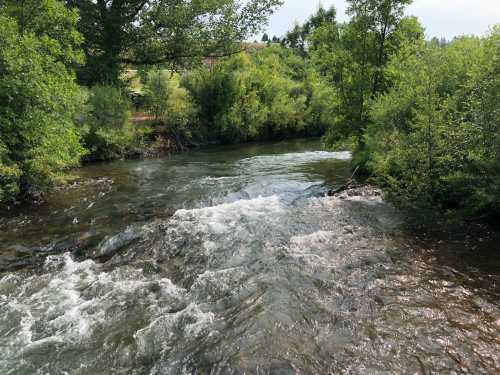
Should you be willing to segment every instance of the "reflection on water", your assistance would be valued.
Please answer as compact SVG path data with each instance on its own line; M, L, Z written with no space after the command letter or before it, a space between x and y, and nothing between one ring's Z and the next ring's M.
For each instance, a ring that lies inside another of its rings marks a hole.
M493 237L485 241L457 238L421 239L404 231L404 217L372 189L364 188L334 197L323 196L330 187L343 184L350 176L349 154L318 151L317 142L297 142L208 149L160 160L132 161L95 165L81 169L81 185L53 194L47 204L36 210L23 209L7 213L1 218L0 275L0 373L13 374L371 374L404 373L491 374L500 372L500 260Z

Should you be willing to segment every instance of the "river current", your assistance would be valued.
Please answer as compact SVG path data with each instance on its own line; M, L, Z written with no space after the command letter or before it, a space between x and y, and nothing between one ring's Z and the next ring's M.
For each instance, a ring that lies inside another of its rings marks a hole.
M132 374L284 374L500 374L500 261L497 236L479 241L465 236L424 239L407 232L404 215L385 201L381 193L371 188L358 188L329 198L327 191L345 183L350 177L350 153L320 151L317 141L297 141L284 143L205 149L157 160L127 161L88 166L78 171L80 182L50 195L46 204L36 208L20 208L0 214L0 374Z

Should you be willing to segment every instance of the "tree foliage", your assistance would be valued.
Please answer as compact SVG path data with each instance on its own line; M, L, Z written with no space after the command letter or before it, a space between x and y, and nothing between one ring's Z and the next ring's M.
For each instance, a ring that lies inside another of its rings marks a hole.
M83 42L83 36L78 31L76 26L80 18L78 12L67 8L63 1L55 0L2 0L3 6L1 9L2 14L16 20L18 26L18 30L21 35L28 34L32 34L38 37L46 37L51 40L50 47L50 52L51 56L64 63L68 69L73 69L84 63L84 56L81 46Z
M212 0L208 1L174 0L67 0L68 4L79 9L81 16L79 28L85 38L84 48L88 59L86 67L81 73L81 79L87 83L117 83L122 63L141 64L155 64L164 63L173 66L191 66L205 56L230 54L241 48L240 43L260 30L261 26L272 12L281 2L280 0Z
M11 8L1 8L0 21L0 201L11 200L21 193L31 194L43 191L61 178L63 170L78 165L84 150L80 143L80 137L73 121L79 103L80 91L74 80L74 76L67 66L81 60L76 44L69 48L64 33L52 37L50 32L43 32L38 26L47 20L65 20L64 24L69 35L74 32L75 44L79 39L76 32L76 16L53 1L38 2L36 17L20 19L20 15Z
M500 82L499 78L500 66L500 30L496 27L486 39L471 37L458 38L444 47L433 43L423 43L408 46L391 61L389 68L395 80L394 87L375 101L370 112L373 124L365 135L369 158L368 164L379 182L386 187L396 200L410 206L440 207L444 210L459 211L468 215L500 215L500 160L499 156L500 144Z
M404 11L410 0L350 0L348 11L351 18L347 23L338 24L334 17L318 25L311 34L301 32L308 26L297 26L288 36L290 47L307 52L318 73L328 81L337 94L337 107L330 117L333 124L328 129L324 139L326 145L339 148L348 146L354 150L354 163L373 176L376 181L387 189L394 201L408 207L418 206L460 212L467 215L500 214L500 204L499 117L499 32L496 26L487 38L462 37L449 42L435 39L425 43L423 29L415 18L405 16Z
M254 140L277 139L309 135L321 135L327 126L331 125L330 117L336 106L336 91L324 84L318 75L307 67L307 61L291 51L275 45L253 54L241 54L219 63L212 69L202 68L188 75L182 84L189 90L198 109L199 132L205 137L226 143L234 143Z
M144 86L146 106L149 113L154 119L154 123L161 134L174 140L177 147L181 149L185 143L191 140L195 116L195 108L191 97L188 91L184 88L180 86L180 76L164 70L154 69L148 72Z
M378 94L385 91L390 85L385 69L389 58L397 52L404 41L423 39L423 29L415 18L404 17L403 9L411 1L403 0L399 1L389 0L352 0L349 7L350 21L345 24L339 24L333 21L322 24L310 37L310 51L312 60L319 72L330 80L331 84L338 88L342 102L340 107L336 124L330 128L325 138L325 142L331 146L349 137L359 137L368 123L368 112L370 100Z
M298 53L304 56L307 54L309 39L310 37L316 30L325 25L336 24L336 17L337 13L335 8L333 7L326 9L322 6L320 6L317 12L313 15L302 25L296 24L292 30L290 31L282 38L281 43L283 47L294 49Z
M107 160L124 158L134 145L135 136L133 127L130 121L130 109L131 105L129 100L119 88L111 86L94 86L90 92L87 104L88 107L84 124L84 144L89 153L88 158L91 160Z

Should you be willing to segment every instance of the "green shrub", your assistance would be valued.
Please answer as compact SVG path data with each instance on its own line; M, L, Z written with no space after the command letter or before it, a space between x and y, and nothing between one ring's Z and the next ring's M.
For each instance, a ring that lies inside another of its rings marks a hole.
M80 136L73 122L80 93L79 87L75 83L74 75L65 65L71 58L69 49L62 52L58 41L47 36L36 36L27 30L21 35L15 20L0 15L0 200L11 200L18 194L36 194L45 191L63 178L65 169L78 165L84 150L80 143ZM68 25L75 27L76 18L71 14Z
M336 89L328 85L323 81L312 71L306 82L307 97L305 119L305 128L307 135L322 136L325 134L326 130L331 128L338 119L339 107L340 106Z
M9 201L13 200L20 192L20 179L22 172L16 164L9 160L8 155L8 150L6 146L0 141L0 202Z
M223 118L231 109L236 102L240 88L240 83L235 75L232 71L225 69L225 65L219 64L211 70L205 67L203 67L183 77L182 86L186 88L191 96L197 108L197 130L196 139L206 141L216 141L224 138L223 133L224 131Z
M172 138L181 145L191 138L191 127L194 121L195 109L192 99L188 91L184 88L180 86L180 79L177 74L173 74L163 70L153 70L148 73L146 82L144 87L146 108L156 124L160 126L159 131Z
M86 129L84 137L84 144L90 153L88 158L92 160L109 160L125 157L135 144L135 131L130 120L130 102L120 89L112 86L95 86L90 93L88 103L88 111L86 121Z
M170 73L164 70L152 70L147 74L147 78L144 86L145 104L150 116L153 117L156 122L166 122L168 114L168 101L172 93L172 88L170 82Z
M458 38L444 48L433 44L410 46L389 65L396 78L394 87L372 104L370 113L373 124L369 126L364 135L364 146L365 161L380 184L386 188L393 199L402 205L419 206L456 212L468 215L500 215L500 96L500 82L498 73L500 69L499 29L495 29L489 37L483 40L476 38Z
M213 69L201 68L185 77L182 84L188 89L198 109L197 116L201 138L214 140L225 143L232 143L306 136L320 136L335 119L337 91L323 83L318 75L308 70L306 60L290 51L278 46L273 46L256 53L243 53L219 62Z

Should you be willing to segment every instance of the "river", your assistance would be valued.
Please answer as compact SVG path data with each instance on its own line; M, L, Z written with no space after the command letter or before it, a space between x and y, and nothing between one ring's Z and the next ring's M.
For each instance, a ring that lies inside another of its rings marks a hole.
M362 188L330 197L325 193L350 178L350 153L321 151L317 141L294 141L281 143L209 148L155 160L123 161L87 166L78 171L78 183L50 194L46 203L36 208L19 208L0 214L0 374L159 374L500 374L500 259L497 236L474 238L464 235L423 238L407 230L405 215L387 203L376 189Z

